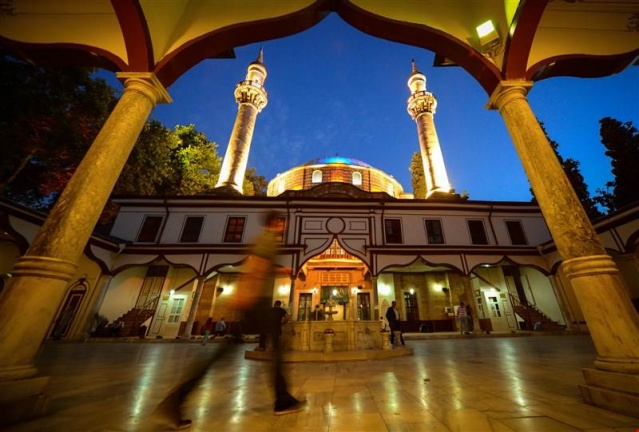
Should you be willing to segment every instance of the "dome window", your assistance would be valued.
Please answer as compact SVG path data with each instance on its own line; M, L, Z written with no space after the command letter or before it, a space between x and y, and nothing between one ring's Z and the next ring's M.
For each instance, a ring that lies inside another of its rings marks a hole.
M316 170L312 172L312 177L311 181L313 184L322 183L322 171L320 170Z
M352 175L352 184L356 186L361 186L362 184L362 174L359 172L353 172Z

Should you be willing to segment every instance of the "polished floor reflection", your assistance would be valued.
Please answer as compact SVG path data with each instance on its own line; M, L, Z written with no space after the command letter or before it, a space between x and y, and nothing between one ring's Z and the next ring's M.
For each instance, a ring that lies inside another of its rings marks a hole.
M291 393L308 401L304 411L282 416L273 415L268 363L243 359L244 350L255 347L251 344L232 346L214 342L203 346L197 343L50 343L43 346L37 364L42 375L52 376L47 392L51 395L50 416L11 427L10 431L141 431L160 429L161 423L152 414L155 408L177 384L209 364L208 370L182 408L193 421L192 431L256 432L261 431L357 432L476 431L526 431L554 432L583 431L602 432L606 431L637 432L639 420L582 404L577 385L583 382L580 369L591 365L596 353L589 336L540 336L530 337L411 340L407 342L416 351L414 356L384 360L357 362L297 363L286 364ZM210 361L220 350L225 350L223 357Z

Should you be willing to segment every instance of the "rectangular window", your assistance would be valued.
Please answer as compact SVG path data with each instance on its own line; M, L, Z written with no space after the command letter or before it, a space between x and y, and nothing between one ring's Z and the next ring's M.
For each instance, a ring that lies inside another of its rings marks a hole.
M152 243L156 241L157 237L163 221L163 216L146 216L144 220L141 228L138 234L137 242L148 243Z
M467 220L469 230L472 244L477 245L485 245L489 244L488 241L483 220L479 219L480 220Z
M185 298L174 298L168 319L168 323L179 323L181 314L185 303Z
M429 220L425 220L425 225L427 236L427 240L429 244L444 244L444 240L441 220L437 219L433 219Z
M286 223L286 217L276 217L271 220L270 225L271 230L275 233L276 241L281 242L284 240L284 234Z
M182 243L189 243L198 242L204 220L204 216L187 216L185 221L179 242Z
M224 238L224 242L233 243L241 243L246 219L245 217L234 217L232 216L228 218Z
M385 235L385 239L386 243L401 244L402 240L401 219L385 219L384 222Z
M512 245L526 245L528 244L523 227L521 221L513 220L505 222Z

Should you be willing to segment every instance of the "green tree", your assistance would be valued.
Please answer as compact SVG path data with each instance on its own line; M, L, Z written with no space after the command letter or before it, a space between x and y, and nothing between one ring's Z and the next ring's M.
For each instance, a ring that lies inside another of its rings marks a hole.
M611 158L612 172L614 180L606 183L606 189L598 189L595 201L609 211L614 211L639 200L639 133L630 121L624 123L609 117L600 120L600 131L601 141L606 148L605 155Z
M0 191L6 196L33 208L46 208L67 183L108 116L116 101L116 91L103 80L92 77L94 70L85 68L44 69L6 55L1 55L0 63L0 144Z
M122 194L155 196L174 195L197 195L212 191L218 178L222 160L217 154L217 144L209 141L204 133L197 131L194 125L183 126L178 125L172 131L157 120L151 120L145 125L116 185L113 192L118 195Z
M419 199L424 199L426 195L426 183L424 174L423 163L421 155L419 152L414 152L412 156L411 163L409 169L410 174L411 172L411 183L412 185L414 198Z
M180 195L195 195L209 192L213 190L218 179L221 166L221 158L217 153L217 144L208 140L205 134L196 130L192 124L187 126L176 126L174 132L179 139L179 144L173 153L174 172L176 176L173 183L166 186L166 193Z
M154 196L163 195L167 186L171 184L176 176L174 172L173 151L179 146L179 138L174 132L155 119L145 124L113 190L113 195L133 195Z
M265 177L257 174L256 168L252 167L247 169L243 186L244 195L249 196L266 196L266 194L268 183Z
M596 219L602 215L598 209L595 201L590 195L588 188L583 176L580 171L580 162L571 158L564 159L559 153L559 144L549 137L544 126L543 122L539 122L562 167L569 181L584 209L590 219ZM531 188L531 193L533 196L533 201L536 202L536 198L534 197L534 193Z

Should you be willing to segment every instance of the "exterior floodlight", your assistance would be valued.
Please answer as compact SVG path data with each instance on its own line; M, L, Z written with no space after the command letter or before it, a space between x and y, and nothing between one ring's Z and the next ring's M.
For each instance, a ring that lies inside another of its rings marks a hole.
M491 20L489 20L476 27L479 42L480 50L483 54L492 55L501 42L500 37L495 28Z

